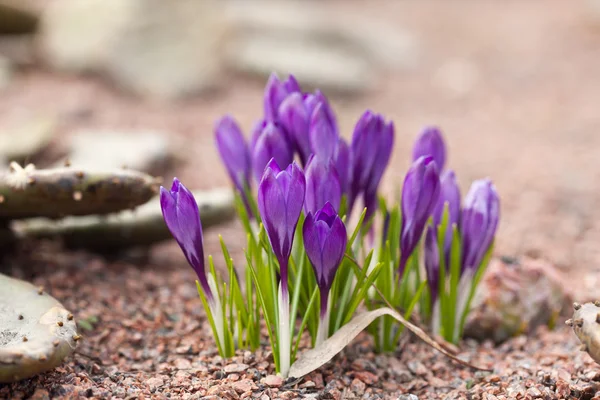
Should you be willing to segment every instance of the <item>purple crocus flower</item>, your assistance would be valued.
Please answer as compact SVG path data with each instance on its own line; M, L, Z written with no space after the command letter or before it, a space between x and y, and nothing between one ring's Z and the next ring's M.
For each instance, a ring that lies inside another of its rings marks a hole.
M299 92L293 92L284 99L279 108L278 115L279 120L288 135L288 140L292 143L300 157L302 164L305 165L312 152L310 144L309 131L310 121L313 110L316 104L313 100L315 97L311 94L304 95Z
M338 134L334 126L333 126L326 110L327 107L325 103L318 103L311 116L309 131L310 141L311 147L313 154L317 154L324 159L333 159L338 145Z
M188 262L194 270L209 302L213 301L214 297L209 285L205 268L202 227L197 204L193 195L177 178L173 178L172 188L168 190L161 186L160 189L160 204L164 220L169 230L178 243Z
M446 158L446 148L441 131L437 126L430 126L423 129L416 141L413 148L413 161L422 156L432 156L440 172L444 169Z
M272 73L266 85L264 93L264 116L267 121L276 121L278 117L278 111L281 104L288 95L295 92L300 92L301 89L297 81L293 75L289 75L287 80L282 83L276 73Z
M283 294L287 299L288 264L293 242L296 226L301 213L305 195L306 185L304 174L295 162L291 163L285 170L281 170L276 160L272 158L268 163L258 189L258 208L273 250L280 266L281 281Z
M326 203L324 207L314 214L309 213L306 217L303 227L303 234L305 251L313 267L320 293L321 304L320 315L320 322L317 337L317 345L326 339L328 332L329 313L328 300L329 293L335 277L336 272L343 259L347 243L347 232L344 224L330 203Z
M246 195L247 191L250 187L251 165L251 161L250 152L247 144L238 125L233 117L226 115L217 121L215 125L215 133L216 145L222 160L234 185L241 195L248 211L250 211L249 202Z
M429 225L425 234L424 253L424 261L428 284L431 296L431 304L434 305L438 297L439 285L440 257L437 240L437 237L434 226Z
M453 224L459 225L460 220L461 208L461 198L460 189L457 183L454 171L450 170L445 170L440 177L441 189L439 198L433 213L433 218L435 226L438 226L441 222L446 203L448 204L449 216L447 228L445 235L444 250L446 262L448 266L450 247L452 242L453 228Z
M324 159L317 155L312 155L308 162L305 170L306 186L306 193L304 205L305 214L311 213L315 214L320 209L327 203L330 203L336 211L339 210L342 195L338 173L332 160L330 159Z
M342 137L338 137L338 142L336 151L335 156L335 164L339 179L342 194L347 194L349 185L350 163L350 153L348 145Z
M488 178L474 181L466 197L462 212L460 228L462 236L462 272L469 270L473 271L478 268L486 252L492 243L497 229L500 214L499 205L499 198L494 185Z
M438 170L434 160L430 155L426 157L421 157L414 161L405 178L402 190L402 217L400 245L401 253L399 269L400 275L402 277L406 263L420 240L427 222L431 215L437 203L440 192L440 182Z
M371 199L376 196L377 189L390 157L394 139L394 127L392 122L386 123L384 117L367 110L361 117L357 123L354 130L350 151L352 156L352 164L351 183L349 189L348 203L350 212L358 195L367 191L367 197Z
M283 132L277 124L272 122L265 123L264 129L257 135L252 152L252 165L256 180L260 183L266 166L273 157L276 160L277 164L286 166L293 162L293 152Z

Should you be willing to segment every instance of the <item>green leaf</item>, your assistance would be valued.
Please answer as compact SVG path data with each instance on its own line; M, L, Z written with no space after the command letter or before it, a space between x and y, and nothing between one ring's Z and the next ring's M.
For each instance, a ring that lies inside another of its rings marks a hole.
M279 372L280 366L279 353L279 349L277 337L274 330L274 326L269 315L270 311L274 311L273 308L269 308L265 301L261 284L256 271L249 257L247 257L248 267L250 269L255 286L256 290L256 293L262 308L272 349L272 351L276 368Z
M461 272L461 239L456 224L453 224L453 236L451 248L450 263L450 286L449 288L450 292L447 311L448 315L447 327L444 330L444 338L450 342L455 343L454 336L456 320L458 288Z

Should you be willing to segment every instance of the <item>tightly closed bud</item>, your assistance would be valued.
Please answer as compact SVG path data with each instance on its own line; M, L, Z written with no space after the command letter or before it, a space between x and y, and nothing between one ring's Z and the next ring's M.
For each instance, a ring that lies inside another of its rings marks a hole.
M442 174L440 179L441 183L441 190L439 198L433 214L433 218L435 226L438 226L441 222L445 207L448 203L449 217L445 235L444 248L446 263L448 266L450 247L451 247L453 227L454 224L458 225L460 221L461 205L461 198L460 189L457 183L454 171L450 170L446 170Z
M369 199L376 198L378 186L389 161L394 141L394 127L392 122L386 123L383 116L367 111L360 118L355 127L352 139L351 148L351 182L348 189L349 192L348 197L349 211L351 210L358 195L361 193L365 193L365 202L369 202Z
M499 198L493 183L488 178L474 181L466 197L462 212L460 226L462 237L462 271L469 269L474 270L478 268L483 258L493 241L498 225L500 213Z
M260 182L262 178L265 168L271 159L274 158L278 165L282 165L286 167L293 162L293 152L282 130L275 124L275 123L269 122L265 124L263 130L257 135L252 154L252 164L256 180Z
M322 316L327 312L328 297L336 272L343 259L347 243L347 234L345 226L333 207L330 203L326 203L325 206L314 214L308 212L303 227L303 236L306 253L313 267L321 296L321 314Z
M188 262L197 274L200 283L209 301L213 301L213 295L209 285L205 268L202 227L197 204L193 195L177 178L175 178L170 191L161 186L160 191L160 204L164 219L167 226L171 233L178 243Z
M258 203L259 211L274 253L279 263L282 287L283 292L287 299L288 262L292 248L295 230L301 213L305 195L306 185L304 174L295 162L291 163L285 170L281 170L274 158L268 163L258 189Z
M246 197L246 189L250 187L250 179L252 166L249 148L236 121L231 116L227 115L218 120L215 126L216 145L222 160L232 181L244 200L247 209L250 211L248 199Z
M281 104L288 95L292 93L301 91L300 87L294 76L290 74L286 81L282 82L274 72L270 77L266 85L264 93L264 116L267 121L276 121L278 117L278 111Z
M424 128L416 141L413 148L413 161L422 156L432 156L440 172L444 169L446 158L446 148L440 129L434 126Z
M306 195L304 205L305 214L311 213L315 214L320 209L325 206L326 203L330 203L337 212L339 208L342 196L338 173L332 160L330 159L323 159L317 155L312 155L308 162L305 170L306 186Z
M402 222L400 244L401 253L399 269L401 276L407 261L422 237L425 226L433 211L437 203L440 192L440 181L437 167L431 156L426 157L421 157L413 163L406 176L402 190Z

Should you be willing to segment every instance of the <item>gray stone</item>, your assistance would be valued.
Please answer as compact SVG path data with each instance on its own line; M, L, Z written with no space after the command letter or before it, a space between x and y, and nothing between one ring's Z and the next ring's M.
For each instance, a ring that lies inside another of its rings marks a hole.
M49 6L43 17L41 41L43 51L49 64L59 69L71 71L94 71L104 73L114 80L120 86L140 95L165 99L172 99L213 87L217 81L220 65L219 51L225 30L219 10L219 2L215 0L180 0L176 2L167 2L159 0L57 0Z
M160 173L159 167L167 165L177 157L173 138L169 138L168 134L155 131L129 131L107 130L83 130L74 133L70 139L70 148L68 159L71 165L76 168L89 169L105 169L125 167L136 170L153 173ZM56 165L63 165L66 160L62 160Z
M365 58L340 46L306 40L299 37L275 35L266 33L254 33L240 37L228 47L227 56L228 64L238 70L267 77L273 72L283 76L293 73L303 86L320 88L346 92L364 91L373 85L373 76L370 72L369 63Z
M14 160L19 161L33 156L45 149L47 145L51 142L56 132L57 121L55 117L47 115L42 115L34 117L28 115L24 115L13 119L0 129L0 170L4 170L8 169L8 163Z
M0 274L0 382L12 382L31 377L60 365L63 361L75 348L79 339L74 318L58 301L44 292L42 288L37 288L29 283Z

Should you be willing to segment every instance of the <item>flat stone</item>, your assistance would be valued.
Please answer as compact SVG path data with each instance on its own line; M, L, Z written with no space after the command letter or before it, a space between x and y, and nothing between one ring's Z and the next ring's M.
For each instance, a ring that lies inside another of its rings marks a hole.
M102 169L127 167L135 170L159 174L162 166L166 166L177 158L173 140L168 134L156 131L129 131L107 130L83 130L74 133L69 140L70 144L70 152L67 158L74 168L91 169ZM65 160L61 160L56 165L64 165Z
M250 367L246 364L238 363L234 364L225 365L224 370L227 373L239 373L244 371L248 369Z
M57 121L54 116L46 115L41 115L33 116L29 113L23 113L12 117L6 122L0 131L0 164L0 170L7 170L9 161L19 161L30 158L44 150L52 140L56 132ZM0 64L0 76L2 73Z
M343 47L323 42L308 41L301 37L279 35L275 36L267 33L245 34L227 47L227 62L230 67L246 73L257 74L267 78L273 71L283 77L293 73L299 81L301 85L313 88L318 87L348 93L361 92L371 87L373 83L373 74L369 63L365 57Z
M221 68L219 53L226 27L221 21L220 2L215 0L181 0L173 3L159 0L58 0L49 4L42 18L41 48L47 62L56 69L76 72L91 71L104 73L121 87L138 95L163 99L173 99L214 87Z
M279 387L283 385L283 381L284 381L282 377L278 375L267 375L263 380L264 384L265 384L271 387Z
M28 378L52 369L61 364L66 357L76 348L79 338L75 321L72 315L55 299L49 295L41 288L37 288L29 283L0 274L0 335L0 383L12 382Z

